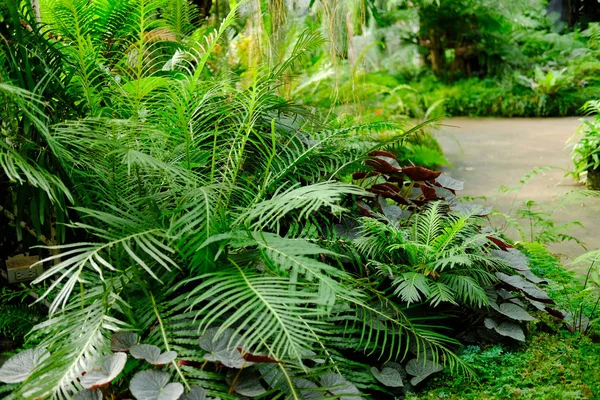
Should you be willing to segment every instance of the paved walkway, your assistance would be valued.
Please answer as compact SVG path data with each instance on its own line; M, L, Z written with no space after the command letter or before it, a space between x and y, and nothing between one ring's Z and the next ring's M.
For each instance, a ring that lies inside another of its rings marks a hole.
M453 118L444 121L437 136L451 165L447 170L453 177L465 181L463 196L488 196L486 203L503 212L509 211L517 194L512 213L527 200L534 200L554 212L554 219L558 222L580 221L585 227L572 229L569 233L584 241L589 250L600 248L600 198L585 198L570 196L571 201L567 204L563 197L565 193L585 188L569 177L564 177L566 171L572 169L569 151L566 147L567 140L575 134L580 123L578 118L516 118L508 119L486 118L477 119L467 118ZM545 166L553 166L551 170L535 176L517 192L500 196L498 189L501 185L508 187L519 186L519 181L534 169ZM572 242L563 243L550 246L551 250L560 255L567 261L583 253L582 247Z

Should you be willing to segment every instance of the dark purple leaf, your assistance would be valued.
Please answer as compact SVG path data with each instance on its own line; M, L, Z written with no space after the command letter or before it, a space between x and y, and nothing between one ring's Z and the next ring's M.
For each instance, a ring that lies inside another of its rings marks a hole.
M431 170L423 167L415 166L402 167L402 172L412 180L415 181L432 181L440 176L441 172Z

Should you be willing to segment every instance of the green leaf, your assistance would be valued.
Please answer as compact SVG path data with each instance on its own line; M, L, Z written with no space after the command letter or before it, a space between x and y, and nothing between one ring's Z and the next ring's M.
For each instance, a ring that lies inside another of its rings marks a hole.
M239 375L237 380L235 383L234 390L238 393L243 396L250 397L255 397L260 396L266 392L266 389L261 385L259 376L254 370L248 369L244 369ZM227 377L227 381L230 385L233 384L233 380L238 373L238 371L231 370Z
M49 357L50 357L50 353L44 348L38 349L29 349L21 352L7 360L0 368L0 381L7 383L19 383L25 381L29 376L35 367L36 367Z
M384 385L390 387L404 387L400 373L396 369L389 367L384 367L380 372L376 367L372 367L371 372L376 379Z
M109 383L117 377L123 369L127 360L127 355L124 353L115 353L115 354L107 356L105 358L100 369L89 371L81 378L81 385L86 389L96 389Z
M487 329L492 329L502 336L506 336L519 341L525 341L525 336L522 329L518 324L511 322L503 322L498 326L497 322L487 317L484 322Z
M391 283L395 286L394 293L400 296L402 300L408 303L408 304L421 301L423 296L429 296L430 290L426 277L422 274L417 272L404 272Z
M184 394L179 400L210 400L214 398L208 396L207 395L206 391L201 387L195 385L191 387L189 392Z
M79 392L78 392L73 396L73 400L102 400L103 398L102 392L99 390L95 390L85 389Z
M241 354L237 349L237 346L241 345L242 339L239 335L235 334L233 330L229 329L209 328L199 340L200 348L208 352L204 354L204 359L210 361L220 363L230 368L241 368L246 362Z
M445 302L457 305L457 304L454 298L455 295L452 289L442 282L430 280L428 283L430 291L428 300L434 308L441 303Z
M111 338L111 342L110 346L112 351L117 352L126 352L130 350L134 346L138 343L139 337L137 333L129 331L121 331L113 334Z
M169 374L163 371L151 370L136 373L130 382L130 391L136 400L178 400L184 391L183 385L179 383L169 383Z
M410 381L413 386L417 385L429 376L435 373L439 372L443 370L443 366L431 360L423 358L416 358L409 360L406 366L406 372L409 374L415 376Z
M130 352L133 357L137 359L143 359L153 365L158 366L162 366L172 362L177 356L177 352L173 351L169 351L161 354L161 350L157 346L146 344L138 344L131 347Z
M361 393L356 386L355 386L343 377L335 373L328 373L320 377L320 382L323 387L327 389L327 391L334 395L341 400L358 400L362 398Z
M490 252L495 256L503 260L504 264L518 271L525 271L529 270L529 266L530 262L526 255L519 250L515 248L509 248L506 250L502 250L494 249Z
M514 275L508 275L500 272L496 272L496 276L503 282L516 289L520 289L525 295L535 300L544 302L549 303L553 303L552 299L543 291L536 286L532 283L527 281L520 276Z
M498 306L497 311L506 316L512 319L522 321L532 321L536 319L529 314L521 307L515 304L511 303L503 303Z
M310 185L297 187L275 195L245 210L238 218L235 223L245 226L249 226L253 229L272 228L278 226L280 219L293 212L298 214L296 218L303 219L309 215L325 207L329 208L331 213L341 213L345 209L338 204L346 195L369 196L370 194L360 187L336 182L323 182Z

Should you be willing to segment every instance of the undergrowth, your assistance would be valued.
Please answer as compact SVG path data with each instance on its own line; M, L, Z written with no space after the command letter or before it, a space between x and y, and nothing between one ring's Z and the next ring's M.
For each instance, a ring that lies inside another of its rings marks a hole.
M481 343L467 346L459 351L459 356L473 368L478 378L476 382L468 381L461 377L451 377L447 372L431 380L428 386L418 393L408 397L414 399L487 399L508 398L531 399L591 399L600 397L600 363L600 344L597 337L570 332L565 325L539 313L538 320L530 323L530 336L526 343L518 345L494 344ZM568 310L575 308L580 304L583 286L580 278L560 264L559 260L539 243L522 242L518 246L530 259L532 272L549 281L547 291L559 307ZM595 293L587 293L591 297Z

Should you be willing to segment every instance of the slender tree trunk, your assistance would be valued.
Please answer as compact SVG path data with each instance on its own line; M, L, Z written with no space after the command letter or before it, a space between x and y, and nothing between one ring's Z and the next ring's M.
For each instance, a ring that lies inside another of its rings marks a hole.
M31 5L35 15L36 19L36 20L39 24L41 21L41 15L40 4L40 0L31 0Z
M445 70L445 54L440 35L433 29L431 29L429 35L429 41L430 45L429 52L429 59L431 63L432 72L439 77L443 77Z

